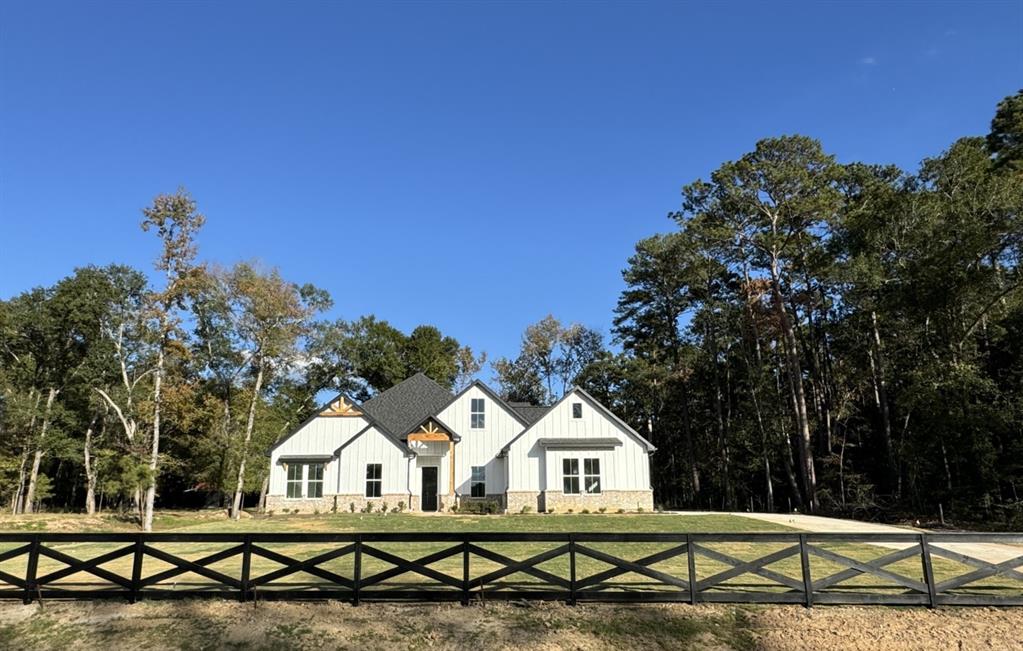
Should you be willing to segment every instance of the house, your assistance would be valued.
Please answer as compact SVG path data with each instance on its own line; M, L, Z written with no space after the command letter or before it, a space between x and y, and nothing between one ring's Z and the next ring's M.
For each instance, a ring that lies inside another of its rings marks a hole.
M314 512L361 510L371 503L376 511L385 503L392 509L402 502L412 511L442 511L472 500L494 500L509 512L597 509L653 509L649 456L656 448L581 388L573 388L551 408L505 401L479 380L454 395L423 374L418 374L360 404L341 394L271 447L267 509Z

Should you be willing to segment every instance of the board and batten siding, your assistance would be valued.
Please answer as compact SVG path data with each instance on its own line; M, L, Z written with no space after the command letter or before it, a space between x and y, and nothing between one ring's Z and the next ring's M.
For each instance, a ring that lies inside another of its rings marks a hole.
M455 445L455 492L461 495L470 495L471 470L472 466L484 466L486 470L486 491L488 495L503 494L507 486L504 460L497 457L501 449L523 430L524 426L489 395L474 384L440 413L437 417L461 436L461 441ZM485 427L477 429L471 428L471 400L482 398L485 402Z
M366 464L382 464L382 494L408 494L408 461L403 450L396 445L394 441L382 433L376 427L372 427L342 450L338 463L341 469L339 481L326 490L332 493L365 495L366 485Z
M282 496L286 494L286 472L279 460L281 456L324 455L331 455L342 445L367 426L368 422L363 417L330 417L318 416L308 422L271 451L271 463L268 495ZM333 493L338 479L338 465L336 461L331 461L324 467L324 494Z
M562 490L562 458L600 458L602 491L617 490L621 491L650 490L649 456L645 446L623 427L601 411L584 395L574 391L555 406L510 446L508 454L509 491L529 491ZM616 438L623 444L611 450L546 450L537 443L542 438ZM572 403L582 403L582 418L572 418Z

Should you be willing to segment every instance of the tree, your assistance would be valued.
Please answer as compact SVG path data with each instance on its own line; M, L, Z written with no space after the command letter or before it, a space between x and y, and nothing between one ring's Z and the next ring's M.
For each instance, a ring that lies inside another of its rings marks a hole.
M160 449L162 394L168 352L175 343L174 338L179 332L180 311L184 308L196 270L195 261L197 250L194 237L205 221L205 217L197 211L197 204L183 188L173 195L160 194L155 198L152 205L144 210L143 231L155 229L162 243L162 251L154 266L164 276L163 289L152 294L149 307L155 326L157 337L156 351L157 355L153 386L153 412L149 469L153 477L146 491L142 525L143 531L151 531L152 527Z

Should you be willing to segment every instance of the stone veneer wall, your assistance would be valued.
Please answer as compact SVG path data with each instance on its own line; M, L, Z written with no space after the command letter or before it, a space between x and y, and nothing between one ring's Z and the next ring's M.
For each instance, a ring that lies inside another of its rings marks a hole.
M335 503L337 512L346 513L351 511L351 505L354 504L355 512L360 512L369 503L373 504L374 511L379 511L385 501L388 509L395 509L400 501L405 503L405 510L415 510L418 506L418 497L414 496L410 504L410 496L404 492L397 494L386 494L379 498L368 498L361 494L325 495L321 498L307 498L291 499L277 495L268 495L266 501L266 510L280 512L298 509L300 513L312 513L316 512L325 513L334 511Z
M541 494L537 491L510 491L506 493L506 510L510 513L521 513L524 507L528 506L531 511L535 513L541 510L539 502Z
M593 512L604 506L608 512L614 512L621 508L627 511L636 511L641 508L647 511L653 511L653 501L652 490L624 491L608 490L596 495L586 494L571 494L567 495L560 491L553 491L547 490L544 494L543 498L545 510L563 513L570 509L576 512L587 509Z

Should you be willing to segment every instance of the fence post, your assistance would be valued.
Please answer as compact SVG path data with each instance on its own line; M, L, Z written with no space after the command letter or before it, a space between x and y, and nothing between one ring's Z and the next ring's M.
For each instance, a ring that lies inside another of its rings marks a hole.
M467 533L463 545L463 570L462 593L461 603L464 607L469 604L470 588L470 557L468 535Z
M133 561L131 583L131 593L129 597L129 603L135 603L139 597L141 586L141 577L143 562L144 548L143 533L137 533L134 545Z
M26 571L26 588L25 595L23 599L24 604L30 604L37 589L36 582L36 578L39 556L40 536L36 533L32 538L28 561Z
M353 606L359 606L360 602L361 560L362 562L362 535L357 533L355 543L354 575L353 580Z
M926 532L919 535L919 543L921 551L922 567L924 575L924 579L928 592L928 607L933 609L936 605L936 587L934 579L931 555Z
M686 534L686 548L688 567L688 580L690 596L690 601L691 605L697 605L697 600L696 571L695 564L695 553L693 545L692 534Z
M570 592L569 605L576 605L576 562L575 539L575 534L570 532L569 537L570 574Z
M810 609L813 605L813 589L807 545L807 538L806 534L799 534L800 555L805 598L805 606Z
M250 534L245 534L243 542L242 562L241 571L241 592L240 601L244 603L248 598L250 589L251 569L251 549L252 543Z

